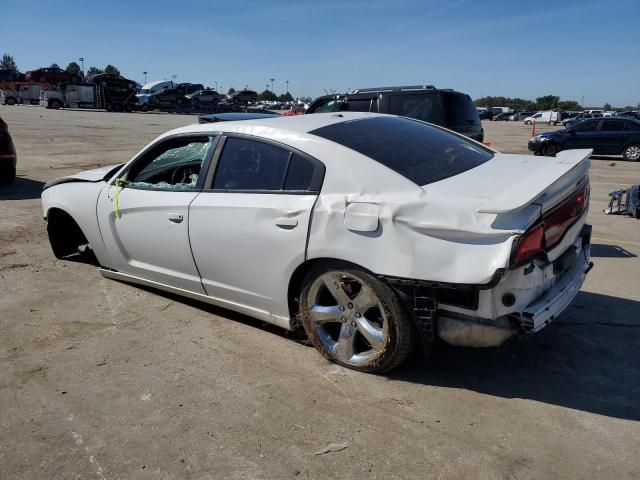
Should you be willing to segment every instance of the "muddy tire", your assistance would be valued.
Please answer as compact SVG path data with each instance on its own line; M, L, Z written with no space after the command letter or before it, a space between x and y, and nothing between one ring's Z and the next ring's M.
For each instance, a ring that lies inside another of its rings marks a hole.
M545 156L555 156L559 151L558 145L556 143L552 142L547 142L543 145L542 150L542 154Z
M383 373L400 365L410 354L414 344L414 327L409 313L397 294L385 284L370 274L358 268L337 262L327 262L313 268L307 275L300 297L299 319L310 341L324 357L337 364L357 371L371 373Z
M624 160L629 161L633 161L635 162L640 161L640 144L633 144L625 147L622 153Z

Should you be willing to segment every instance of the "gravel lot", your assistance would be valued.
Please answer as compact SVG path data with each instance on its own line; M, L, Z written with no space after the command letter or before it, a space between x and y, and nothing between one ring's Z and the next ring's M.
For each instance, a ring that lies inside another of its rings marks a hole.
M640 166L615 158L593 159L590 223L594 224L593 269L577 300L559 320L528 341L514 341L497 350L464 350L441 345L427 362L418 355L388 377L359 374L328 364L316 351L292 335L238 314L102 278L93 266L57 261L49 249L39 198L43 182L84 169L127 160L155 136L171 128L195 122L196 117L158 114L124 114L84 111L51 111L36 107L0 107L0 116L8 122L18 150L18 181L0 189L0 473L5 479L142 478L218 479L343 478L516 478L521 479L640 478L640 222L602 214L609 191L640 181ZM486 138L499 150L524 154L531 129L518 122L486 122ZM347 443L346 449L319 455L315 454L331 443Z

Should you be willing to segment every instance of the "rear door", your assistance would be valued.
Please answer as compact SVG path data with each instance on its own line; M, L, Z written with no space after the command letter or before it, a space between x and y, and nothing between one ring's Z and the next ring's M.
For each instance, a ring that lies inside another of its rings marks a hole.
M253 137L227 136L221 142L214 157L215 177L207 180L206 188L192 203L189 209L189 232L193 254L207 294L215 298L288 318L288 282L294 270L305 258L310 216L318 194L324 174L324 165L314 159L280 144L257 140Z
M599 131L601 151L597 152L603 154L617 155L621 154L623 148L627 142L631 132L626 127L626 122L621 119L606 118L601 121L600 132Z

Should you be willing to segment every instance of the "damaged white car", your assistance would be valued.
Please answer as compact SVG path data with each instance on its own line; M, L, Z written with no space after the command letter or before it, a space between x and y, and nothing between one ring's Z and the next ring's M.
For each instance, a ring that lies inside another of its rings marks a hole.
M515 334L530 334L544 327L566 308L578 292L590 267L590 227L585 223L588 209L590 150L562 151L554 158L502 154L448 130L411 119L385 115L346 112L187 126L164 134L123 165L54 180L45 186L42 202L52 248L58 258L91 254L105 277L152 287L222 306L292 330L301 324L318 351L334 362L360 371L383 372L400 364L419 341L427 351L437 337L451 344L478 347L497 346Z

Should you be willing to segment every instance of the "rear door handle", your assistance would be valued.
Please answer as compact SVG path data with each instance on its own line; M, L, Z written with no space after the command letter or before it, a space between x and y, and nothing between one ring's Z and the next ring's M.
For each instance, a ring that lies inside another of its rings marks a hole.
M275 224L280 227L287 228L293 228L297 226L299 221L295 218L283 217L275 219Z
M168 213L168 218L170 222L175 223L180 223L182 222L184 218L182 214L172 213Z

